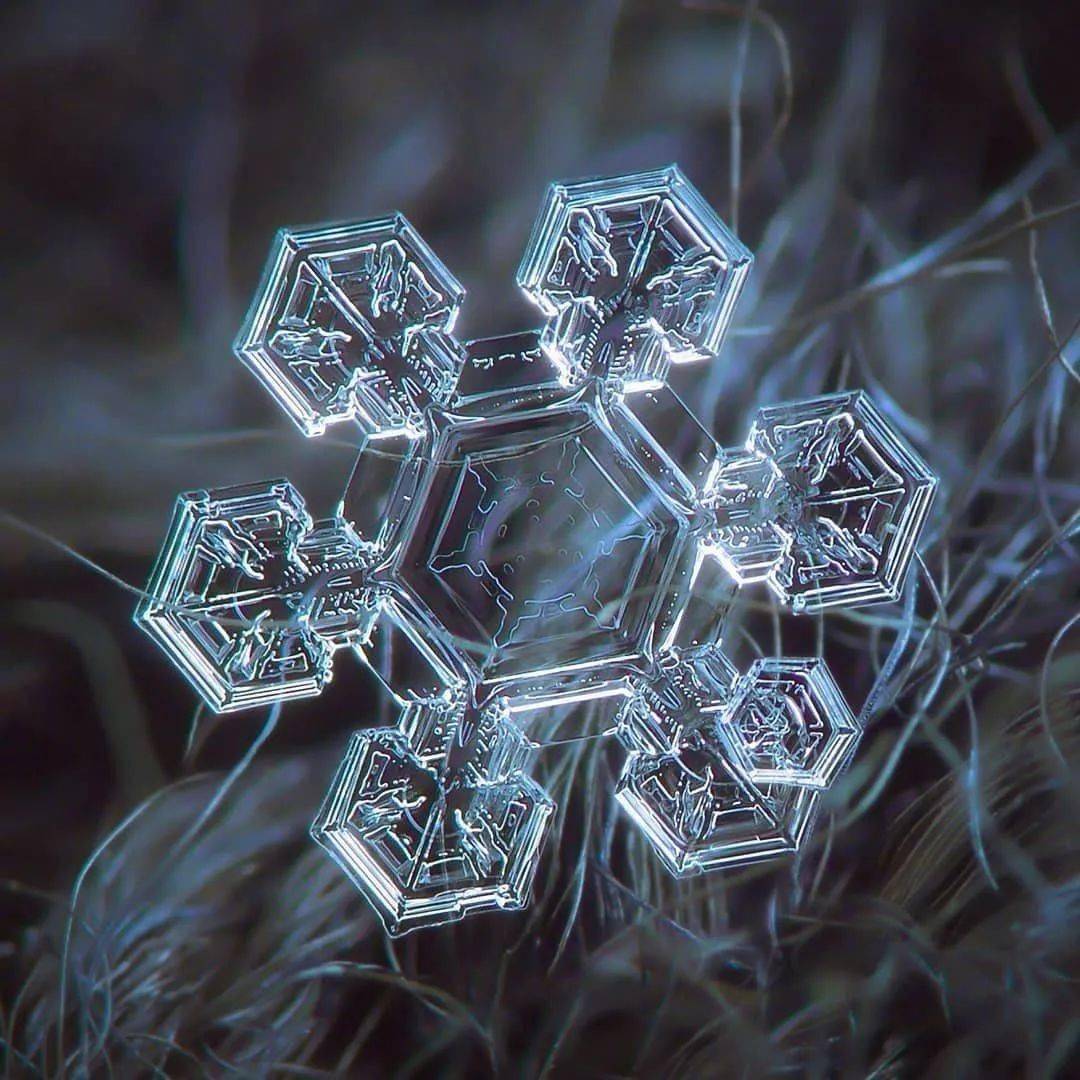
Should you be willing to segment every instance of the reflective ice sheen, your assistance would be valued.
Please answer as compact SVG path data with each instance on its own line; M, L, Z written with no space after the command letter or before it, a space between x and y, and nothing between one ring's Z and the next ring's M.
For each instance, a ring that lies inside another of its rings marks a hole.
M733 755L753 781L760 783L778 782L824 788L833 781L857 743L861 730L821 658L757 660L740 684L725 713L722 730Z
M530 748L500 700L478 710L459 693L407 706L397 728L376 728L356 733L311 832L369 899L391 934L459 918L470 912L492 908L519 909L526 904L547 822L555 805L523 771Z
M158 641L211 707L222 712L321 692L341 647L373 669L402 710L399 724L356 733L312 832L363 892L393 935L491 908L514 909L526 904L553 804L528 773L532 747L525 727L551 709L602 696L618 701L618 735L628 754L615 796L672 873L685 875L796 851L809 832L821 790L833 782L856 749L860 728L821 658L770 658L740 674L720 648L726 607L736 588L762 581L796 613L896 598L929 511L935 478L862 392L844 392L760 409L744 446L724 449L666 384L670 366L716 356L752 258L675 166L647 173L551 186L528 244L518 281L543 314L542 326L517 333L462 342L452 332L464 291L404 217L280 232L235 349L306 435L349 421L360 429L363 447L334 516L315 522L294 487L282 480L182 496L136 620Z
M715 515L714 550L740 582L764 579L796 611L813 611L832 606L896 599L930 508L936 478L903 438L888 424L864 392L842 392L760 410L744 449L720 455L703 491L704 502Z
M620 442L592 386L560 400L477 418L443 415L433 420L431 453L406 509L405 538L385 577L388 590L398 588L453 645L481 696L524 690L534 696L570 689L598 693L644 660L680 558L693 543L689 518Z
M751 783L730 757L715 728L703 727L692 731L666 754L630 754L617 787L617 798L654 847L659 857L674 875L685 876L726 866L743 865L798 850L811 825L818 795L809 788L778 784L759 786Z
M807 776L823 755L817 745L801 758L796 736L784 740L787 731L777 724L783 747L790 743L798 768L763 770L761 729L769 729L772 708L782 705L781 689L801 679L805 670L825 670L822 661L776 660L764 669L759 661L742 681L717 646L662 654L620 713L619 735L631 750L615 791L619 802L641 828L671 872L681 877L722 866L741 865L797 849L811 824L817 800ZM768 765L789 763L781 751L766 757ZM831 779L843 761L830 751ZM844 735L855 731L853 722L835 720L844 724Z
M309 229L282 229L276 238L258 293L235 345L238 354L308 436L321 433L329 423L352 419L371 435L402 429L420 431L424 407L445 401L454 388L459 364L456 344L448 335L464 294L461 287L401 214L382 220Z
M319 693L330 677L331 656L336 647L365 637L376 611L369 583L370 552L349 524L341 519L313 522L298 491L285 480L184 494L178 499L168 536L135 619L156 638L213 709L222 712Z
M519 270L518 282L548 316L542 343L570 383L595 375L626 388L663 380L669 363L707 358L717 352L751 263L751 256L675 166L650 173L551 186Z

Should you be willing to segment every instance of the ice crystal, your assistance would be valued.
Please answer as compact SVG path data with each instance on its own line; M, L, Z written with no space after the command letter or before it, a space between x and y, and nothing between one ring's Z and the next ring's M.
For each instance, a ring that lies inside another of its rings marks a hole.
M402 707L399 725L356 733L312 831L378 910L390 934L527 901L553 802L528 775L531 746L522 716L599 696L620 698L617 731L629 754L615 795L675 875L743 864L798 849L812 825L817 801L853 754L861 729L820 657L759 660L741 677L716 641L686 641L681 622L704 565L718 562L735 587L762 580L796 613L896 598L930 507L935 477L862 392L844 392L761 409L743 448L722 449L667 385L669 367L716 356L752 258L675 166L649 173L551 186L517 279L547 320L538 330L464 343L452 335L464 291L403 217L279 233L236 352L308 436L347 419L359 425L367 441L335 517L315 523L292 485L281 481L182 496L138 618L216 711L319 693L330 678L336 650L346 645L378 671ZM665 445L664 431L680 431L679 448ZM388 652L413 664L379 663Z

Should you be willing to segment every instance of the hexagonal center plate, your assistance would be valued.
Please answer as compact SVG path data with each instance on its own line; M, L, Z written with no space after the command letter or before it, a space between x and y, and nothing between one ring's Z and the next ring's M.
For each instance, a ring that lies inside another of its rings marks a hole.
M409 537L395 567L400 580L435 615L482 681L491 683L540 678L566 681L567 674L602 664L634 663L647 646L652 623L684 525L672 507L656 493L602 421L598 409L578 396L557 407L477 420L453 418L437 437L435 457L421 486Z

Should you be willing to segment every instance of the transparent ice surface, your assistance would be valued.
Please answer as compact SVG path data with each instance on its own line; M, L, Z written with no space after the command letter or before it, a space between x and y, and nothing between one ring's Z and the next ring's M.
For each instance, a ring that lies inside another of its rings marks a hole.
M410 501L405 539L387 575L389 586L399 585L453 641L469 676L485 694L496 689L504 694L524 684L533 695L581 684L587 673L594 693L633 670L645 656L676 565L693 543L689 520L618 441L589 386L556 402L482 418L442 416L435 419L431 459Z
M280 232L236 349L306 435L348 420L359 426L361 448L333 518L314 522L293 486L281 481L182 495L137 618L216 711L236 709L320 692L339 650L368 664L402 712L399 724L356 733L312 831L368 898L391 933L526 903L553 803L527 773L530 746L519 727L522 718L601 696L618 700L617 734L627 753L616 797L674 874L689 874L796 851L811 827L818 798L849 761L861 731L821 658L760 660L740 675L722 650L724 622L739 587L763 581L797 613L897 597L931 504L934 476L864 394L850 391L761 409L743 447L724 448L666 383L670 365L716 355L752 258L675 166L653 172L551 186L528 244L518 281L545 315L542 327L462 343L452 335L462 289L404 217Z
M465 360L450 410L456 413L487 415L512 408L523 403L535 405L544 389L555 397L562 388L558 369L550 360L541 347L539 331L531 331L466 342Z
M631 749L661 752L673 748L687 731L716 716L730 699L738 673L717 644L689 649L672 649L659 654L648 672L636 680L635 691L620 711L618 721L620 738Z
M178 499L169 532L144 598L136 611L136 621L153 636L214 709L222 712L319 693L329 678L332 651L365 636L376 611L369 582L370 552L348 522L337 518L313 523L297 490L285 480L188 493Z
M671 871L681 877L724 865L739 865L797 849L811 823L817 801L810 790L836 774L857 735L854 723L821 661L759 661L742 680L717 645L672 651L660 655L619 715L619 735L630 750L615 795ZM784 708L783 691L805 694L796 703L813 716L803 725L812 732L806 750L799 742L794 717L785 729L769 710ZM843 712L839 719L823 715L837 700ZM822 731L837 742L825 745Z
M736 758L754 783L778 782L821 788L829 786L844 765L862 733L857 722L838 689L823 660L778 658L757 660L744 677L724 713L721 732Z
M490 908L517 909L526 905L544 833L555 804L523 771L530 746L514 725L504 702L495 702L480 710L468 704L460 694L408 705L397 728L371 729L356 733L312 829L313 836L330 853L370 901L391 935L460 918L471 912Z
M751 256L676 167L615 178L551 185L518 273L518 282L549 317L541 340L569 384L596 374L624 388L663 381L668 365L716 355L750 266Z
M724 452L718 457L704 492L705 505L715 514L715 525L710 539L714 551L737 582L744 584L769 578L791 547L792 537L781 521L787 489L783 476L772 459L750 452L737 450Z
M631 753L615 790L619 802L650 841L657 854L674 875L685 876L725 866L743 865L797 850L812 822L818 795L809 788L779 784L759 786L751 782L729 754L714 724L690 729L668 752L659 754Z
M383 220L310 229L282 229L275 239L260 286L235 345L236 352L307 435L319 435L329 423L352 419L373 435L405 429L419 434L423 409L431 403L444 403L453 391L463 358L450 332L465 292L401 214Z
M896 599L930 508L936 481L927 466L860 390L765 408L759 411L744 451L725 452L718 459L703 491L703 500L715 517L712 548L740 583L764 579L796 612Z

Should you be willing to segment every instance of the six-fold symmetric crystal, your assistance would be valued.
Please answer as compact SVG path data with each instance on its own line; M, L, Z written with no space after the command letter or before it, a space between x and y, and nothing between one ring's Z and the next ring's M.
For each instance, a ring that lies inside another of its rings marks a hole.
M615 795L673 873L688 874L796 851L811 827L818 798L850 759L861 729L821 658L763 658L740 675L712 636L694 635L683 616L715 566L728 582L713 591L720 621L731 590L761 580L796 613L896 598L928 513L935 480L922 461L862 392L844 392L760 410L743 448L723 450L667 385L668 368L717 354L752 258L675 166L654 172L551 186L517 278L546 317L540 330L462 343L452 333L464 291L401 214L373 222L280 232L235 350L308 436L351 420L365 437L355 471L334 517L315 522L287 480L183 495L137 617L216 711L318 694L330 678L335 652L346 645L382 677L401 709L397 726L356 733L312 830L396 934L490 908L516 909L526 904L553 802L530 776L527 720L549 709L603 696L619 700L617 731L629 754Z

